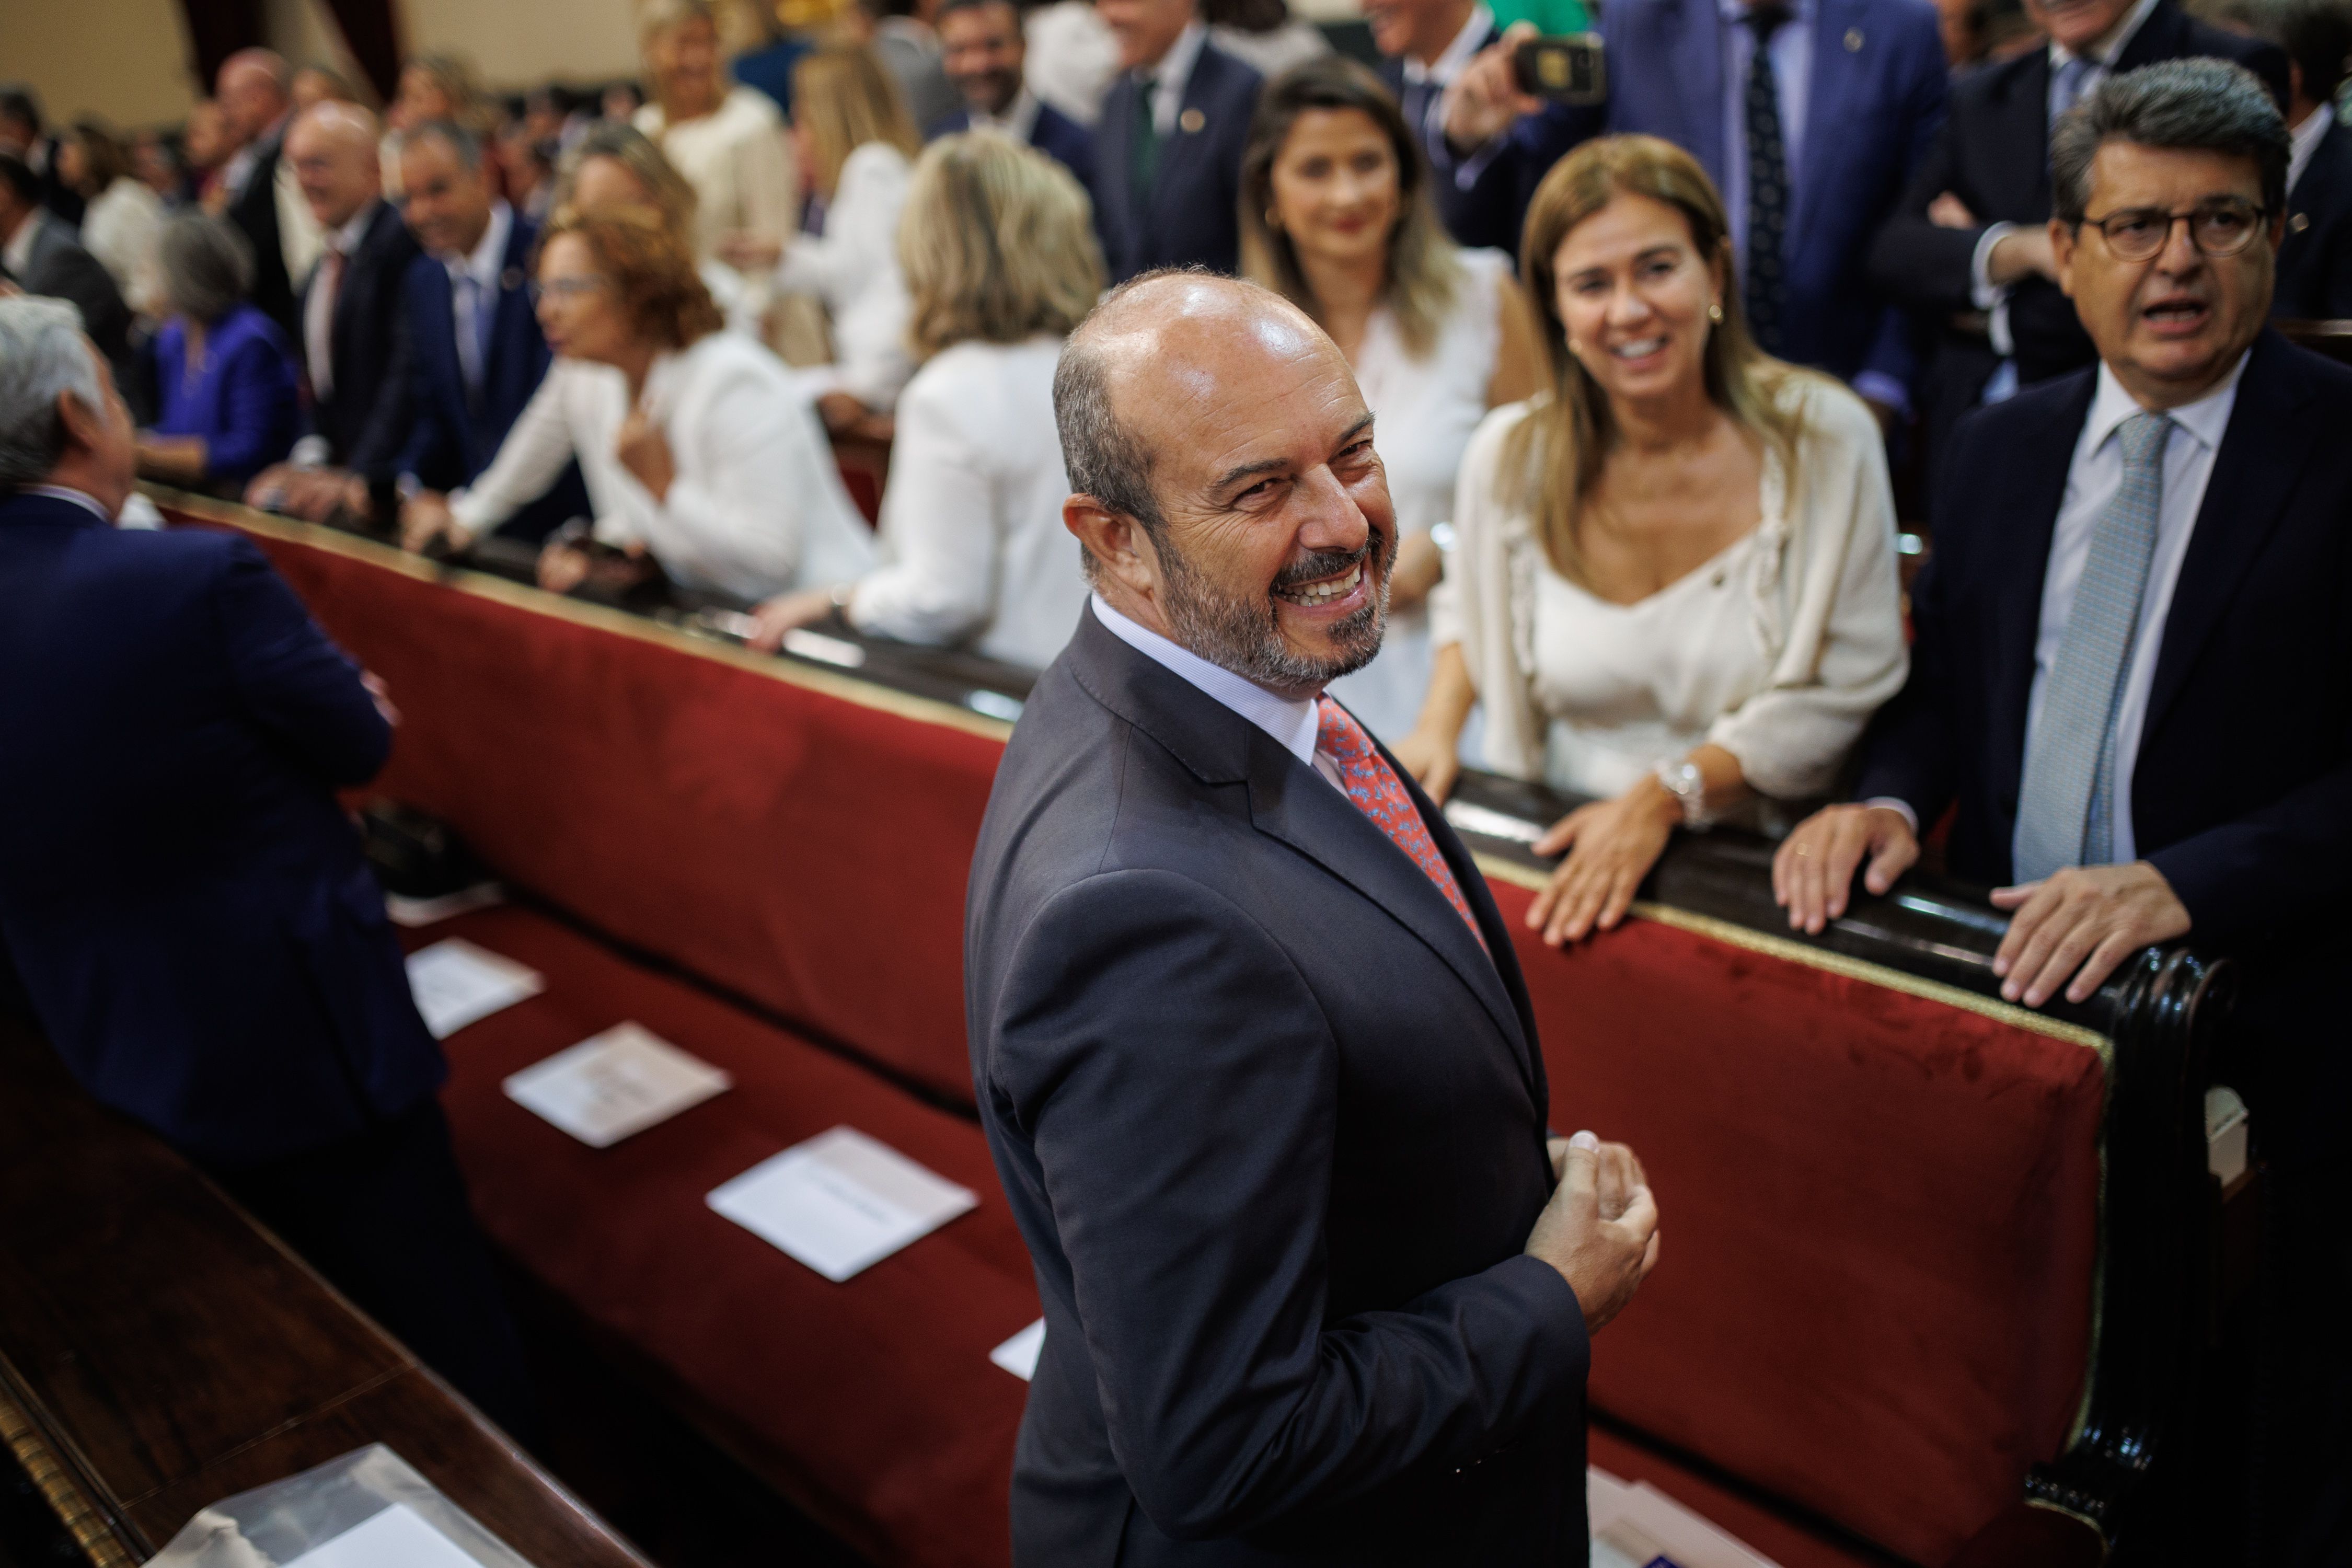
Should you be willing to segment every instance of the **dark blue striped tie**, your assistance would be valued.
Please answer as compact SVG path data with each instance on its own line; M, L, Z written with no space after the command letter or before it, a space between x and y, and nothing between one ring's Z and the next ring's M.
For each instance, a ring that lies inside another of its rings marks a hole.
M1743 293L1749 328L1759 347L1771 353L1780 352L1786 285L1783 246L1789 210L1788 175L1777 82L1769 47L1772 34L1790 18L1788 11L1777 5L1758 2L1751 5L1747 20L1756 35L1744 91L1747 166L1747 270Z

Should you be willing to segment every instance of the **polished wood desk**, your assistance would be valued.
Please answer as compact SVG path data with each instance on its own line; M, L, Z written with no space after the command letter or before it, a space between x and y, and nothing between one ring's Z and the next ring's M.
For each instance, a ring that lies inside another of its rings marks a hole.
M0 1013L0 1436L95 1568L114 1568L149 1558L201 1507L382 1440L504 1542L542 1568L646 1568L646 1562L495 1428L151 1133L90 1101L30 1027Z

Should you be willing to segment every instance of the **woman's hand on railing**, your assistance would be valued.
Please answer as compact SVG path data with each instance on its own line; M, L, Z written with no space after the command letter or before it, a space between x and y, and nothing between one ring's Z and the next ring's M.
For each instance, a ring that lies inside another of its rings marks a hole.
M1559 821L1533 847L1538 854L1567 856L1529 907L1526 923L1551 947L1580 940L1594 931L1612 930L1624 918L1639 888L1683 820L1683 804L1653 775L1646 775L1620 797L1582 806Z

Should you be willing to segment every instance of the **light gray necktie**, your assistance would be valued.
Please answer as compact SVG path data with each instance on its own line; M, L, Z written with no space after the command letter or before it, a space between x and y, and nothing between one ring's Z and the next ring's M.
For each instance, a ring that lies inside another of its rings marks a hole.
M469 271L460 271L455 275L458 289L462 318L456 336L461 368L469 393L478 394L482 382L482 346L481 318L484 307L480 285Z
M2078 101L2083 92L2085 79L2098 63L2077 55L2061 65L2053 78L2048 108L2050 122L2053 123Z
M2123 457L2123 480L2097 521L2024 763L2012 879L2021 883L2040 879L2063 868L2112 861L2115 731L2119 699L2126 682L2141 605L2157 536L2163 485L2162 460L2172 423L2167 416L2144 411L2124 421L2118 433Z

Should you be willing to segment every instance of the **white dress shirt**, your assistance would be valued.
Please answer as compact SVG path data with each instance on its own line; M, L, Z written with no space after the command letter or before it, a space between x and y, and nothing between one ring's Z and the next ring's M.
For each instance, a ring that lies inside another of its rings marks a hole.
M164 215L161 197L142 183L126 175L119 178L89 203L79 229L83 246L107 268L132 310L150 317L162 314L158 247Z
M2131 802L2136 766L2151 689L2170 605L2218 452L2231 416L2245 362L2243 356L2216 390L2195 403L2168 411L2173 423L2162 459L2163 479L2157 535L2117 712L2113 788L2113 854L2118 865L2137 858ZM2143 409L2102 363L2095 397L2074 451L2054 528L2042 590L2026 735L2029 755L2039 727L2045 689L2059 654L2097 522L2124 479L2119 426Z
M42 209L35 208L21 222L16 231L0 248L0 264L11 276L22 281L29 266L38 232L47 220Z
M1316 698L1294 699L1279 696L1145 627L1112 608L1097 592L1089 598L1096 617L1115 636L1273 737L1286 750L1345 793L1335 762L1317 749L1320 717Z
M350 220L328 237L305 295L303 305L303 336L307 363L314 394L320 401L331 397L334 389L331 357L333 312L352 256L362 241L378 205L373 198ZM329 288L331 256L341 256L345 276L333 277L333 289Z
M1024 145L1030 145L1041 102L1024 84L1002 115L989 115L968 108L969 130L995 132Z
M60 486L37 484L24 487L18 493L30 496L42 496L75 504L88 510L100 520L110 524L116 520L95 498L82 490Z
M1052 661L1075 629L1087 593L1077 542L1064 527L1061 506L1070 493L1053 406L1053 380L1063 341L1045 333L1015 345L971 341L944 350L924 363L900 397L879 531L883 564L856 585L845 609L856 629L923 645L965 644L983 656L1040 669Z
M440 258L451 279L454 329L461 366L469 388L479 388L484 374L484 313L494 316L500 289L503 260L514 222L511 207L502 200L494 203L484 234L467 256Z
M642 543L677 583L756 601L795 587L854 581L873 567L873 536L851 502L813 410L770 351L732 332L713 331L685 350L660 355L648 373L639 402L670 444L677 473L664 499L657 500L615 455L615 438L631 408L625 377L613 366L566 358L557 359L480 478L447 498L453 516L477 535L494 528L548 489L576 455L594 512L593 537L614 547Z
M1137 68L1136 76L1150 86L1152 118L1158 135L1164 140L1176 134L1185 90L1207 39L1207 29L1197 20L1186 26L1158 63Z
M2291 194L2337 115L2335 102L2320 103L2292 133L2291 153L2286 188Z

